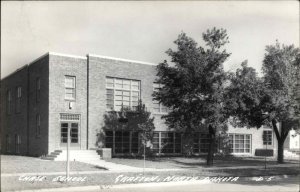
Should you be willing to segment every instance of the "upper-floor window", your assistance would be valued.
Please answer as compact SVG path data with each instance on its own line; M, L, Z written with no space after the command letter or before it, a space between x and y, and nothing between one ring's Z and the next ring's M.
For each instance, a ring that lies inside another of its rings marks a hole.
M22 87L20 86L19 85L16 89L16 113L20 113L21 111L21 103L22 91Z
M41 127L40 114L37 114L36 117L36 136L40 136L41 132Z
M75 100L76 92L76 78L73 76L65 76L65 99L70 100Z
M40 100L40 96L41 92L40 94L41 90L41 82L40 78L37 78L36 81L36 101L39 102Z
M140 98L140 81L136 80L125 79L108 77L106 79L106 106L107 110L113 110L120 111L122 107L125 108L129 108L136 109L138 105Z
M9 116L11 113L11 109L12 99L11 90L8 90L7 92L7 96L6 100L7 98L6 105L6 111Z
M153 104L154 108L153 109L154 113L167 113L169 111L167 107L163 106L159 101L153 99ZM158 83L153 83L153 91L155 92L159 92L162 87L162 85Z
M264 130L263 133L263 145L272 145L272 130Z

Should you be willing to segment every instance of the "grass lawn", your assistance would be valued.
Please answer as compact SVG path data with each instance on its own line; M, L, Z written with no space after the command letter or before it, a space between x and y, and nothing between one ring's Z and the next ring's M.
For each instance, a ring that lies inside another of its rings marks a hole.
M151 158L146 159L146 168L171 169L178 169L182 168L187 169L191 169L207 167L206 164L206 157L192 157L188 158L184 157L157 157ZM265 166L265 159L261 157L242 157L244 158L238 157L215 157L214 162L214 167L220 167L243 166ZM118 158L113 158L107 161L120 164L127 165L135 167L143 167L144 163L143 159ZM277 164L276 159L272 158L267 158L267 165L273 165ZM298 163L299 165L299 161L286 161L286 162L295 164L296 168Z
M99 189L108 187L115 184L124 184L121 182L115 183L117 177L121 174L128 177L157 177L161 180L155 182L167 182L163 180L168 177L180 177L184 176L189 177L201 177L224 176L241 177L275 175L282 175L286 174L291 175L299 175L299 165L295 163L295 167L283 168L268 168L267 170L261 169L229 169L209 170L201 169L205 164L205 158L195 157L191 158L177 157L172 157L170 158L165 157L161 158L148 159L146 163L146 167L165 169L170 169L174 168L178 169L183 168L178 171L174 171L146 172L144 176L143 173L114 173L100 169L88 164L77 162L71 162L71 171L99 171L92 174L79 174L69 175L72 177L86 177L85 181L79 182L67 182L53 181L54 178L58 176L66 176L64 175L47 175L43 181L21 181L19 176L11 176L1 177L2 191L49 188L56 188L74 186L84 186L95 185L99 186ZM37 158L17 156L1 156L1 173L5 173L48 172L60 172L65 171L65 162L50 161L42 160ZM237 158L220 159L216 158L215 162L215 166L250 165L263 165L265 159L255 158L245 158L241 159ZM143 159L128 159L114 158L109 161L113 162L138 167L143 167ZM269 164L276 164L276 160L270 160ZM138 182L134 182L126 181L125 184Z
M28 173L55 172L62 172L66 170L66 162L62 161L52 161L44 160L37 158L21 156L19 156L1 155L1 173ZM101 167L96 167L93 165L83 163L74 161L70 162L70 171L105 171L105 169Z

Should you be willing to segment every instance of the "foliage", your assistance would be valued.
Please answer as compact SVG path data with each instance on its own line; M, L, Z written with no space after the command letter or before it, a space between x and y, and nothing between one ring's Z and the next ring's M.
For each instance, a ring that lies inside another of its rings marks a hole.
M246 62L242 62L242 69L238 69L235 74L231 74L231 84L226 89L226 95L227 99L225 105L228 111L233 117L232 119L235 125L260 128L263 125L268 126L272 126L278 141L278 162L283 163L283 144L288 134L291 129L299 129L300 125L300 97L299 93L300 85L300 50L292 45L289 46L281 45L277 41L275 45L267 46L262 68L263 77L258 77L254 68L248 67ZM279 129L278 123L282 123Z
M262 109L270 99L267 93L262 79L258 77L255 69L247 66L247 61L245 61L241 64L242 68L241 69L237 69L235 74L230 75L231 84L226 88L225 93L226 100L225 101L225 106L227 113L231 115L231 123L236 127L243 127L245 126L249 128L254 127L260 128L263 124L265 119L264 111Z
M300 54L299 49L295 48L292 46L282 46L277 42L275 46L267 46L265 57L262 68L263 72L263 77L258 77L256 73L255 69L247 66L247 62L242 62L242 69L237 69L236 74L231 74L231 84L226 89L227 104L228 104L227 110L232 114L235 123L240 126L255 127L259 128L263 125L269 125L272 121L285 123L284 132L287 132L291 129L295 129L299 128L299 116L300 112L299 101L300 96L298 92L300 87L299 85L300 71Z
M264 83L270 99L269 103L264 110L268 113L270 118L274 119L279 122L285 122L286 124L285 129L290 130L288 129L295 128L297 124L299 128L300 116L299 118L300 110L299 100L300 98L299 92L300 86L300 50L292 45L288 46L283 45L281 46L277 41L276 44L272 46L267 46L266 49L265 59L264 60L262 69L264 76Z
M154 128L154 117L151 117L151 112L147 111L145 105L140 102L140 103L136 109L124 108L121 109L121 111L111 111L107 112L104 116L104 125L103 129L105 130L118 131L142 131L151 132ZM127 122L123 122L119 120L122 119L127 119Z
M141 140L145 140L148 141L152 139L154 127L154 117L151 117L151 113L147 110L144 104L140 101L139 104L136 109L124 108L121 109L121 111L111 111L107 112L104 116L104 123L103 130L118 131L135 131L140 132ZM98 134L101 135L101 132Z
M206 44L206 48L197 45L195 41L182 32L174 42L177 47L176 51L170 49L166 52L171 58L174 66L169 65L166 61L157 66L158 76L157 82L163 85L160 91L153 94L154 98L172 110L167 115L163 116L168 126L172 128L187 132L202 131L210 125L216 128L227 129L227 116L222 105L223 99L224 82L226 81L227 76L223 69L223 62L231 55L222 47L228 43L228 37L225 30L214 28L203 33L202 37Z

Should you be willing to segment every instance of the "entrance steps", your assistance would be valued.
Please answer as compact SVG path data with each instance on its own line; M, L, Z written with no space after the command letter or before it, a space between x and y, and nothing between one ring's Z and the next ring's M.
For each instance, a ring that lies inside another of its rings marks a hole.
M101 159L101 157L97 152L96 150L70 150L69 155L69 160L72 161L96 161ZM58 161L66 161L67 159L67 150L55 150L55 151L42 158L42 159Z

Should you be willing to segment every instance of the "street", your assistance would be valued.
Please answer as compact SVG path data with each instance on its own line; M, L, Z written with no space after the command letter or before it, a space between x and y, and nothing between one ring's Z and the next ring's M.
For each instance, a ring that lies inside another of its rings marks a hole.
M293 175L295 176L289 176L285 178L279 178L267 176L268 177L254 177L242 178L236 182L225 182L215 183L208 181L186 182L177 182L151 183L112 185L86 186L88 187L76 187L56 189L51 190L45 189L40 190L43 191L84 191L93 192L97 191L110 192L167 192L207 192L211 191L224 192L254 192L258 191L271 192L299 192L299 176Z

